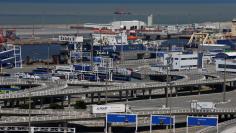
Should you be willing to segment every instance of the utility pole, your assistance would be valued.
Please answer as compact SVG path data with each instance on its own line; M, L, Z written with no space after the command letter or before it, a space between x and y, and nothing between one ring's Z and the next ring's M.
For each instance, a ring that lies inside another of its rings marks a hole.
M166 69L167 69L166 72L167 70L166 81L166 85L167 83L166 90L165 89L166 92L166 102L165 106L168 107L168 91L169 77L169 68L167 67L169 67L168 63Z
M91 38L91 48L90 52L91 58L90 57L91 63L91 64L92 69L94 65L93 62L93 41L94 43L92 34L90 34Z
M107 95L108 91L107 93L108 89L108 80L109 66L109 62L107 60L106 65L106 73L105 86L106 86L105 89L106 89L105 92L105 102L107 105L107 97L108 93Z
M169 89L168 88L172 89L171 88L170 84L171 82L170 75L169 74L170 70L169 66L170 68L172 64L172 57L170 53L167 58L166 57L167 63L166 67L167 65L166 70L167 68L166 72L167 70L166 77L166 107L168 107L168 99L169 101L168 96L168 91ZM171 92L172 94L172 91Z
M226 102L226 55L224 58L224 77L223 90L223 102Z
M48 43L48 48L47 55L48 53L47 65L47 69L49 75L49 66L50 54L50 47Z
M121 36L121 56L120 54L121 58L121 61L122 63L124 59L123 54L123 31L122 29Z
M172 120L172 98L173 90L172 86L173 82L170 81L169 83L170 93L170 100L169 98L170 102L169 100L170 104L169 107L170 111L169 114ZM170 126L170 130L172 126L172 125L171 123ZM173 123L173 121L170 122Z
M28 104L28 123L29 133L31 133L31 92L30 88L31 90L32 81L28 80L30 81L27 81L29 85L28 94L29 103Z

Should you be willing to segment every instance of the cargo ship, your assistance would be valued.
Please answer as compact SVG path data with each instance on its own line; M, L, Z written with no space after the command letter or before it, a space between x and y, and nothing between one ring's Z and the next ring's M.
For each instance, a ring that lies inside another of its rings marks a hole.
M129 54L125 57L130 57L128 58L123 58L126 59L136 59L139 57L139 53L144 54L148 49L144 43L143 45L142 39L135 35L130 35L129 33L123 32L114 32L110 30L104 30L106 31L95 32L87 37L89 39L84 39L83 42L82 48L75 43L72 43L68 42L60 52L60 56L61 62L65 62L66 64L66 61L71 60L73 64L74 60L80 61L82 56L84 62L85 61L89 61L91 57L91 53L93 52L93 56L104 56L112 58L115 60L117 60L121 59L122 52L124 54L122 55Z
M218 45L219 44L223 44L229 46L231 50L236 50L236 39L220 39L216 41Z
M102 56L110 56L108 57L115 59L113 60L128 59L136 59L143 58L138 56L142 55L141 56L148 50L148 48L144 43L143 45L142 39L137 36L138 35L128 33L126 32L122 32L120 33L112 33L106 34L108 33L97 34L93 34L94 41L93 42L93 51L96 53L93 55Z

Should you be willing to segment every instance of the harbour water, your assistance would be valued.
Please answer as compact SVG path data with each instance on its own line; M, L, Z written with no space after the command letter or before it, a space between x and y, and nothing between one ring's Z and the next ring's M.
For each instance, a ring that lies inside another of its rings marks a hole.
M229 21L236 16L236 2L226 3L210 3L201 1L197 3L193 2L183 3L185 2L180 3L174 2L170 3L166 2L154 1L148 3L137 1L128 0L121 3L117 2L107 2L101 3L97 2L91 3L78 1L68 2L65 0L59 0L59 3L45 0L38 2L33 3L29 0L24 0L20 2L16 0L11 0L7 1L0 1L0 25L6 25L13 24L20 25L25 24L29 25L40 24L50 24L95 23L108 23L115 20L131 20L136 19L141 20L146 22L147 15L153 14L154 18L154 23L169 24L196 23L200 22L213 21L211 22L220 21ZM24 60L29 55L33 60L37 60L41 59L44 60L48 58L48 45L23 45L22 48L22 56ZM49 52L49 56L59 54L60 49L60 45L50 45ZM121 11L130 12L130 15L115 15L113 14L116 10Z
M236 15L235 9L236 3L202 3L204 2L196 3L159 3L161 2L143 3L145 2L139 3L134 1L121 3L84 3L76 2L70 3L65 1L61 3L51 2L38 2L34 3L30 2L0 2L0 24L54 24L89 23L108 23L114 20L128 20L137 19L141 20L146 21L147 15L152 14L154 15L154 23L178 24L187 23L195 23L209 21L228 21L235 17ZM112 14L117 10L130 12L130 15L124 15L120 16Z
M28 55L32 60L44 60L48 59L48 54L49 52L49 56L51 59L52 55L58 55L60 53L61 45L54 44L52 45L39 45L35 44L37 45L24 45L20 48L22 48L22 59L25 60ZM48 49L49 47L49 51L48 53Z

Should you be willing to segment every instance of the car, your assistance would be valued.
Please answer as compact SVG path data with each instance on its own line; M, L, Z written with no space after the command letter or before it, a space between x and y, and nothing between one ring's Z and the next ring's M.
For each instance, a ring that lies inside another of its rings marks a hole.
M6 69L9 69L14 68L14 64L10 63L6 63L5 66Z
M54 76L50 78L54 81L61 79L59 78L61 77L56 77Z

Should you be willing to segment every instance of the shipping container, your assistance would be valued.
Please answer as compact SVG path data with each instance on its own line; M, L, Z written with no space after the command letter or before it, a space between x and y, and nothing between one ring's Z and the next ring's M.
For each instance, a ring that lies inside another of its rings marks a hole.
M211 102L204 102L192 101L191 104L191 109L199 111L202 110L211 110L211 111L215 110L215 103Z

